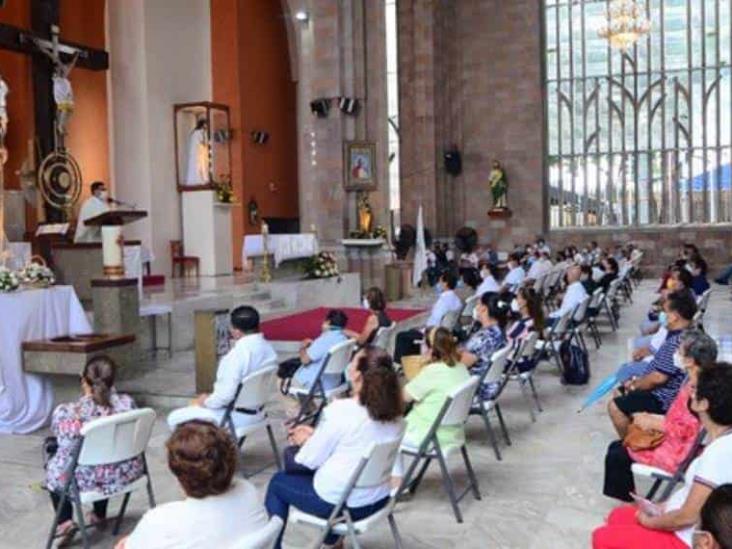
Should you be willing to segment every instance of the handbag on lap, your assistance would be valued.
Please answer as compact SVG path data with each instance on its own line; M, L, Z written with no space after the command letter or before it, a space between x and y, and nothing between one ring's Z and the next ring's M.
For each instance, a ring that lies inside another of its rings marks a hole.
M623 445L631 450L636 451L647 450L655 448L663 442L665 436L662 431L652 430L644 430L635 424L630 423L626 436L623 440Z
M292 381L292 379L296 372L302 364L300 358L294 357L279 364L278 368L277 375L280 380L280 390L283 395L287 395Z

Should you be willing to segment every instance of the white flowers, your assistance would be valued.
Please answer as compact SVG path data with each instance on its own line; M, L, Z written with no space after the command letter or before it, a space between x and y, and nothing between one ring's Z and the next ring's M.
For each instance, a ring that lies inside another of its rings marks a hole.
M55 283L55 277L53 271L44 265L32 262L16 272L18 278L23 285L35 287L47 287Z
M15 290L20 286L20 282L18 276L12 271L4 267L0 266L0 292L11 292Z
M306 268L307 275L311 278L327 278L339 275L339 272L335 255L330 252L321 252L311 258Z

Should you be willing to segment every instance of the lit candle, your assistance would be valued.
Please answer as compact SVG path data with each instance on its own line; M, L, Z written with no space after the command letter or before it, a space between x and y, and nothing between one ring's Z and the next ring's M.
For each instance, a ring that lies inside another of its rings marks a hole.
M269 232L269 228L267 223L266 222L262 222L262 225L261 230L262 234L266 236Z
M315 233L317 232L315 224L311 224L310 227L310 232Z

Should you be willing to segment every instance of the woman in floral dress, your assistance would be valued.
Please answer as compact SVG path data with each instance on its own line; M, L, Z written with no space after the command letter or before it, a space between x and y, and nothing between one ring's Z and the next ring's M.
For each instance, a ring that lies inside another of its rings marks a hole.
M53 411L51 431L57 440L58 449L46 464L46 486L49 491L55 510L60 502L60 494L67 481L74 451L81 438L80 431L88 421L135 409L134 400L130 396L117 393L113 386L116 366L108 357L95 357L87 363L81 376L81 385L82 395L77 401L60 405ZM140 457L118 463L96 466L77 466L75 474L79 492L95 491L110 494L114 493L131 482L141 477L143 473L143 463ZM67 498L60 512L56 535L66 538L72 538L77 528L73 521L73 509ZM108 500L94 502L94 510L86 516L85 523L89 525L96 524L105 520Z
M510 306L509 302L496 293L489 292L482 295L476 310L481 327L466 343L461 354L461 362L470 369L471 374L480 376L490 367L492 354L504 346L507 342L504 331ZM497 393L497 384L483 383L478 389L477 393L482 400L489 400Z

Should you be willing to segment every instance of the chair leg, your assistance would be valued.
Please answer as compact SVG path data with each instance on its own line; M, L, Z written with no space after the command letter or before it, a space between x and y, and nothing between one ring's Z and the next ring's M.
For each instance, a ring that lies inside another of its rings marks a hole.
M149 508L154 508L156 505L152 483L152 481L147 462L146 456L143 452L142 456L144 468L144 472L147 477L147 489L149 504Z
M168 353L169 357L172 357L173 345L172 336L173 338L172 323L172 313L168 313L167 317L168 323Z
M536 423L536 418L534 410L534 404L531 399L531 396L528 394L526 386L527 382L519 378L519 383L522 394L528 406L531 421Z
M505 423L503 417L499 404L496 401L495 408L496 414L499 420L499 422L505 441L508 446L511 446L511 443L508 431Z
M502 457L499 449L497 439L489 418L487 413L481 404L481 415L484 421L489 440L494 450L495 455L497 460L501 462Z
M157 327L156 316L149 316L151 323L152 346L153 353L157 353L158 348L157 341Z
M130 497L131 493L129 492L124 496L120 510L115 521L113 532L114 536L118 535L122 522Z
M465 444L461 448L461 452L466 469L474 496L476 500L481 500L481 495L479 490L478 481L469 458Z
M352 549L360 549L360 545L358 541L354 527L350 515L347 510L344 513L346 519L346 523L347 527Z
M537 409L539 412L543 412L538 396L533 379L532 375L530 378L529 376L529 382L531 390Z
M75 508L77 514L77 518L82 537L82 541L84 549L88 549L90 546L87 529L85 523L84 518L84 514L82 506L78 498L78 490L73 490L76 496L72 504Z
M457 498L454 489L454 485L441 450L438 448L436 449L437 459L441 468L443 484L447 493L457 521L459 523L463 523L463 518L459 507Z
M403 545L399 531L393 514L389 514L388 519L389 525L393 536L396 549L403 549Z
M61 511L63 506L67 499L66 491L61 493L61 498L55 512L55 516L51 528L47 542L46 549L51 549L55 535L56 529L58 526Z
M283 467L281 459L271 425L267 425L266 429L268 434L274 455L276 465L279 471L283 471Z
M412 496L416 491L423 478L423 477L431 462L432 458L430 457L425 457L422 465L417 475L412 483L407 487ZM418 457L414 459L420 459Z

